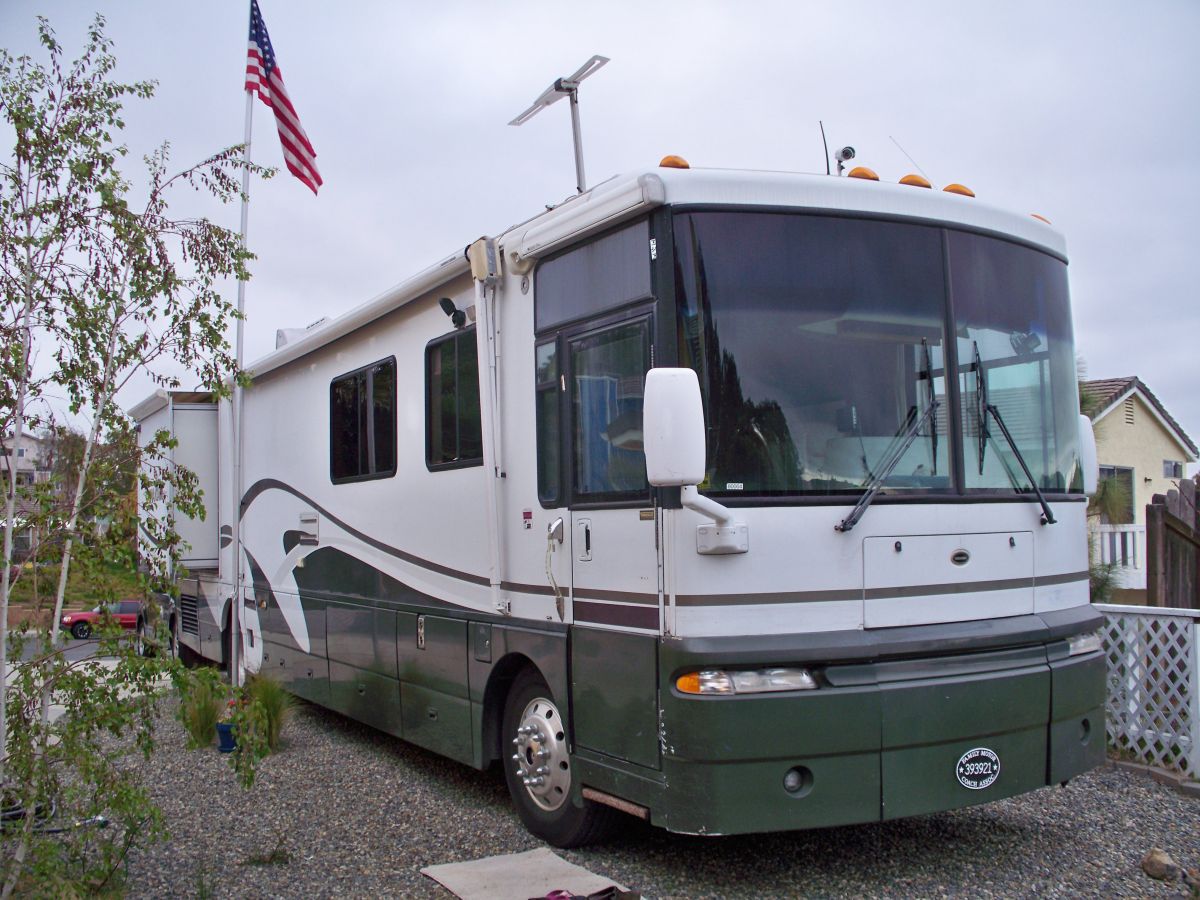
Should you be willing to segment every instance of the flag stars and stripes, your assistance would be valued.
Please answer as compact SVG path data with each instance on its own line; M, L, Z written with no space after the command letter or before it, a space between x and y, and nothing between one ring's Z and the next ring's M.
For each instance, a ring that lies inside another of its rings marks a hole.
M315 164L316 153L309 141L287 92L268 33L256 0L251 0L251 11L245 89L254 92L274 113L286 165L289 171L316 193L323 182Z

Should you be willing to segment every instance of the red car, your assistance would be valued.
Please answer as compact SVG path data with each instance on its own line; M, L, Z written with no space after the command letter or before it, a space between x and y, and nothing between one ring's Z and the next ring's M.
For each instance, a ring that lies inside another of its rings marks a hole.
M145 606L141 600L125 600L95 607L88 611L65 611L60 620L60 627L69 631L75 638L84 639L91 635L105 609L121 626L124 630L135 631L140 635L144 634L146 623Z

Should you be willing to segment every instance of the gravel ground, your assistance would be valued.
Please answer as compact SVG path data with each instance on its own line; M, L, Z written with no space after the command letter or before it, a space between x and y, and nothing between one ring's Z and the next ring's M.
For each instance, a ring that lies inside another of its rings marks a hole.
M135 852L130 859L127 885L130 897L298 898L345 897L452 897L418 870L425 866L535 848L541 844L523 829L511 809L500 771L474 771L315 707L301 706L284 733L284 747L262 763L255 786L245 792L217 751L185 751L183 730L172 718L173 701L164 699L158 749L152 761L134 762L165 814L171 840ZM1200 866L1200 803L1139 775L1105 767L1068 785L981 807L889 823L805 832L704 839L669 834L632 819L607 846L559 853L569 860L655 898L895 897L1182 897L1183 887L1152 881L1139 870L1146 849L1159 845L1185 866Z

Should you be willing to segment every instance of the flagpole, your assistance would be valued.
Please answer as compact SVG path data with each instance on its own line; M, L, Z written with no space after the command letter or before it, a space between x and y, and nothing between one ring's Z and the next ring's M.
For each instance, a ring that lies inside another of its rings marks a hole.
M230 624L230 657L228 661L230 683L235 686L242 684L241 628L243 593L241 523L243 486L243 390L238 378L243 365L244 316L246 280L238 280L238 291L235 348L235 377L232 396L233 440L233 478L234 496L232 530L234 593L231 603ZM247 243L253 104L253 92L247 88L244 133L240 237L243 251Z

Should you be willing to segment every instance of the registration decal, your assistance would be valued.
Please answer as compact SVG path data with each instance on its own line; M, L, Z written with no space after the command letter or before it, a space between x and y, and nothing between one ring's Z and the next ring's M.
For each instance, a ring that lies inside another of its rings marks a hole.
M987 788L996 781L1000 772L1000 762L997 754L990 749L983 747L978 747L968 751L961 756L956 765L956 775L959 782L965 787L972 790L981 790Z

